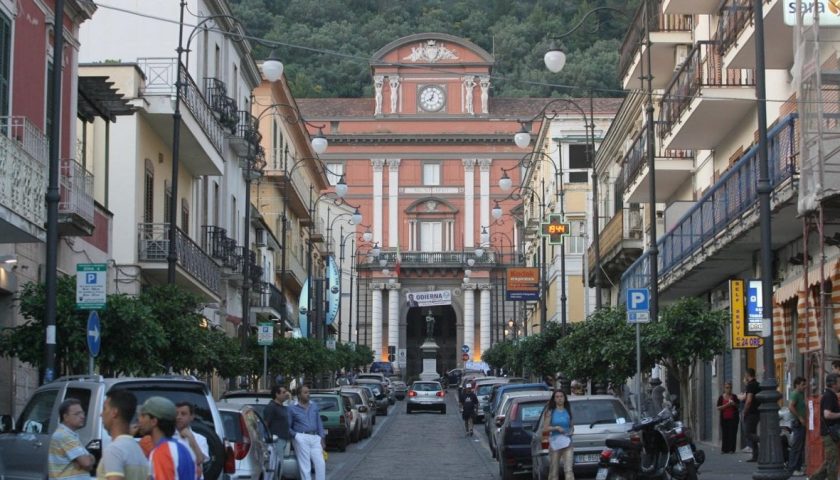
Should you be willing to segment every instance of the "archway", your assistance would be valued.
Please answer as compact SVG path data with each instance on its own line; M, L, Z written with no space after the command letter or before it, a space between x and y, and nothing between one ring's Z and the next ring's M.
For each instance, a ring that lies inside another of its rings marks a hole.
M419 376L422 371L422 360L420 348L426 337L426 315L430 310L435 318L434 338L439 347L437 365L437 371L441 374L457 366L457 321L455 312L451 305L424 307L412 307L407 311L406 334L406 380Z

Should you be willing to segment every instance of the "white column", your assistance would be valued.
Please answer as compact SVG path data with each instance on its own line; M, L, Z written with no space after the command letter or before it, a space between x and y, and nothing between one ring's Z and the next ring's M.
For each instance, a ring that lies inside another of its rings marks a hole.
M400 159L388 159L387 162L389 170L389 230L388 247L395 248L399 245L398 206L399 167L400 163Z
M382 238L382 229L383 171L385 160L381 159L374 159L371 161L373 169L373 241L378 242L380 247L383 247Z
M393 346L396 352L399 348L399 307L400 287L399 283L387 284L388 292L388 346Z
M491 159L482 159L478 161L480 169L480 226L487 226L489 234L490 216L490 168L492 161ZM481 230L479 227L479 233Z
M468 346L470 349L470 356L472 359L476 351L475 338L474 340L475 324L475 305L474 284L463 284L464 302L464 325L463 344Z
M377 284L372 284L372 341L371 348L373 351L374 362L381 359L382 347L382 294L381 285Z
M490 345L491 323L491 312L490 289L490 285L486 284L480 286L480 350L477 352L479 357L484 350L489 349Z
M465 169L464 180L465 178L464 189L465 194L464 205L464 248L470 248L474 247L474 234L475 230L474 221L474 173L475 159L463 159L463 164Z

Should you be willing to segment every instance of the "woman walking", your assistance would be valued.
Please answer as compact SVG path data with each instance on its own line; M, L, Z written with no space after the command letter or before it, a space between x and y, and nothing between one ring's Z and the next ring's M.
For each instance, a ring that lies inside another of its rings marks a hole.
M734 453L736 450L736 443L739 420L739 401L736 395L732 393L732 381L726 381L724 385L724 391L719 397L717 403L717 407L720 413L720 417L722 444L722 453Z
M572 436L574 432L574 427L572 423L572 416L567 397L563 390L555 390L547 406L543 423L544 427L543 433L548 432L549 436L550 465L548 479L555 480L559 478L559 465L562 459L564 470L564 480L574 480L573 467L573 457Z

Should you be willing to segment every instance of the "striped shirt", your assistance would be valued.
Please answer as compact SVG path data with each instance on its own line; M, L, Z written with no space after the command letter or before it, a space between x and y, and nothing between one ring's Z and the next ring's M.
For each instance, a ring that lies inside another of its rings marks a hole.
M112 476L121 477L127 480L147 480L149 473L149 463L138 443L134 438L128 435L120 435L111 442L104 450L97 469L97 478L102 479Z
M150 476L151 480L196 480L195 464L189 449L177 441L171 438L163 438L155 447L151 452L149 456Z
M90 480L90 473L80 468L74 460L89 453L82 445L77 433L66 426L60 422L52 436L49 446L49 453L48 466L50 479L74 480L79 479Z

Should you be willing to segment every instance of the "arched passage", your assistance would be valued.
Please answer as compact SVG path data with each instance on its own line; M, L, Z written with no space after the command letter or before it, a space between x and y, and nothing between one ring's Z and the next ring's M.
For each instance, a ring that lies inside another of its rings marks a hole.
M420 348L426 337L426 323L425 318L430 310L435 318L434 338L439 347L437 365L437 371L441 374L457 366L457 321L455 311L451 305L424 307L412 307L407 311L406 342L406 379L411 379L419 375L422 371L422 360Z

